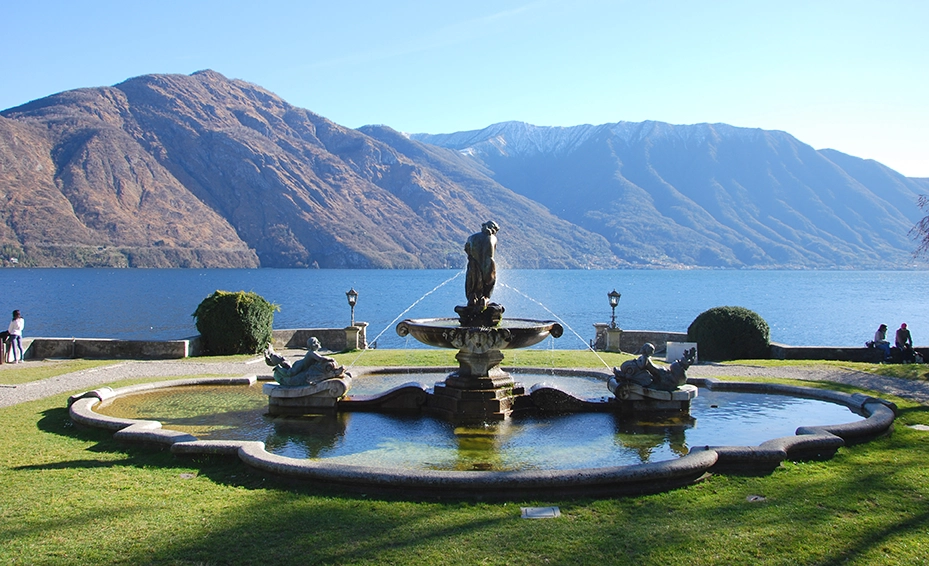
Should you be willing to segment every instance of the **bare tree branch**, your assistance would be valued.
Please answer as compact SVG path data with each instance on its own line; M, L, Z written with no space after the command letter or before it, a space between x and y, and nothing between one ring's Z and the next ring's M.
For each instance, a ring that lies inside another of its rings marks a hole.
M929 256L929 214L918 222L909 232L909 236L920 241L914 253L914 257ZM929 195L920 195L917 202L918 207L923 210L929 212Z

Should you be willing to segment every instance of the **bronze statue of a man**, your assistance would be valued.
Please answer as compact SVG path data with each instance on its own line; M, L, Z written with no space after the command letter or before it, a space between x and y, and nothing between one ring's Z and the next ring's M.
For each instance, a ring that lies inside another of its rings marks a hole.
M495 235L499 228L495 222L489 221L482 224L481 231L469 237L464 248L468 258L465 287L469 307L475 307L481 310L487 306L496 282L496 266L494 258L495 249L497 240Z

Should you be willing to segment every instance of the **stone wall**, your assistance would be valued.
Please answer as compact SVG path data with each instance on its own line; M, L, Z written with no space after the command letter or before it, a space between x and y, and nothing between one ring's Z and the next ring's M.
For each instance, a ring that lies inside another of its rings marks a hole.
M366 335L366 322L358 322L353 326L342 328L283 329L273 331L272 342L273 347L278 349L291 348L306 348L308 339L315 336L320 342L322 349L337 352L348 350L367 348Z
M770 355L771 359L790 360L829 360L855 362L878 363L883 362L883 352L877 348L855 347L829 347L807 346L792 346L776 343L770 343ZM924 359L929 359L929 347L916 347L913 349L922 355Z
M665 351L667 342L687 342L687 333L644 330L629 330L624 332L620 343L622 352L636 353L645 343L650 343L654 345L658 354Z
M195 354L191 352L191 342L199 343L199 337L190 339L163 341L149 341L73 338L31 338L27 346L24 339L24 358L92 358L115 359L175 359L188 357Z
M157 341L84 338L23 338L24 355L25 359L64 359L87 358L116 359L177 359L203 355L200 335L178 340ZM313 336L320 340L322 349L336 352L355 349L363 349L367 347L365 330L368 323L361 322L345 328L327 329L295 329L273 330L272 345L277 349L294 348L306 348L307 339Z
M646 342L654 345L658 353L664 352L667 342L687 342L687 333L646 330L625 330L617 328L610 328L608 324L602 323L594 324L596 335L591 345L594 349L608 351L619 351L629 353L636 353Z

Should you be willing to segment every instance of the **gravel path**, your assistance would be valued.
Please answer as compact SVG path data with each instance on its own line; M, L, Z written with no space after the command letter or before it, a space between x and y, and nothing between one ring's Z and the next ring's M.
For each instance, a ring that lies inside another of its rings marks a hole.
M929 404L929 382L876 375L864 372L838 368L813 368L801 366L766 367L745 365L700 364L687 369L688 377L766 377L839 383L859 387L877 392L890 394L924 404Z
M269 369L260 357L240 362L199 362L191 360L149 361L126 361L107 366L84 370L37 381L15 385L0 385L0 408L72 391L93 389L99 385L121 380L139 378L162 377L167 379L198 375L237 376L270 374ZM687 373L692 377L766 377L842 383L897 396L929 405L929 382L902 379L837 368L781 367L766 367L742 365L700 364L690 368ZM12 371L24 366L0 365L0 384L3 372ZM282 352L288 359L303 356L304 350ZM44 361L27 361L25 365L61 363L53 360Z

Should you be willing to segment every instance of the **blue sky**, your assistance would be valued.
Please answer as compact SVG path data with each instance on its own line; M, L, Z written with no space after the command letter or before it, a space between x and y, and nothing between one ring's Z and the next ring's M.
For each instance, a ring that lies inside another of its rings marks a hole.
M500 121L519 120L543 127L651 120L685 124L708 122L786 131L816 148L830 148L882 162L908 176L929 177L929 2L884 0L666 1L539 0L535 1L309 1L305 2L221 0L97 1L4 0L0 52L0 110L68 89L112 85L134 76L155 73L188 73L207 68L263 86L292 103L349 127L383 123L400 131L438 133L479 129Z

